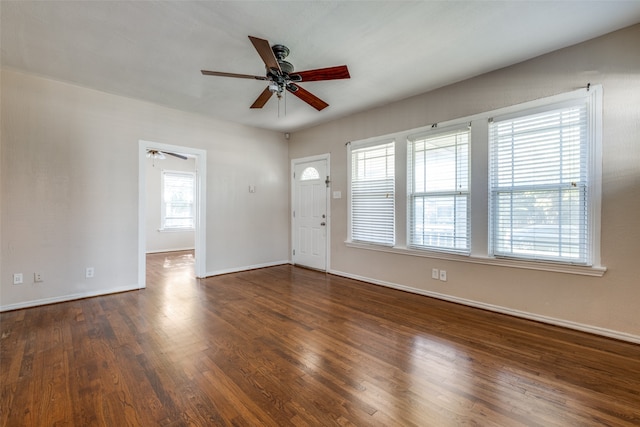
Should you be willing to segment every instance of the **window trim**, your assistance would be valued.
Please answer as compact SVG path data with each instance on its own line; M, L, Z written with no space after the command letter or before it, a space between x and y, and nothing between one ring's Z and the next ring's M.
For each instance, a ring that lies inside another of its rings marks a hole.
M434 259L463 262L472 264L476 264L533 270L553 272L596 277L602 277L608 269L603 266L587 266L571 264L564 264L540 261L528 261L509 258L495 258L486 256L457 254L445 252L413 249L399 246L389 247L358 242L345 241L346 247L382 252Z
M396 140L396 245L392 247L383 246L351 241L351 221L350 198L348 202L348 236L344 242L347 247L398 254L487 265L554 272L599 277L603 276L608 269L600 263L602 182L602 86L591 84L589 87L524 102L464 117L412 129L364 139L348 143L347 145L373 143L386 140ZM593 191L591 205L589 209L592 244L592 262L590 266L542 261L528 261L516 259L490 257L488 243L489 224L488 213L488 174L489 170L488 131L488 121L491 117L516 113L521 110L528 110L579 98L587 96L591 97L589 130L594 139L591 148L593 152L590 159L592 172L587 180ZM407 178L406 169L400 169L399 166L407 167L407 140L410 136L427 132L434 127L441 128L459 126L471 122L470 171L470 201L471 253L467 255L429 250L418 250L407 247L406 225L408 216L404 209L407 203L406 185ZM347 173L349 194L351 186L350 147L347 156Z

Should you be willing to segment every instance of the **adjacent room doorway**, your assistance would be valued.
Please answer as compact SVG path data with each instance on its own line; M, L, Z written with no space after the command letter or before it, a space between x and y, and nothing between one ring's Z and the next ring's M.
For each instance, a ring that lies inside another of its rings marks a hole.
M329 154L293 160L292 165L293 174L292 183L292 258L293 264L309 267L327 272L328 258L328 242L330 219L328 214L329 200L328 196L329 190Z
M206 150L139 140L139 178L138 182L139 190L138 197L139 201L138 242L138 286L142 288L146 287L146 222L147 218L146 211L146 182L147 150L154 150L183 154L195 158L195 209L194 222L195 234L194 238L195 276L199 278L206 277Z

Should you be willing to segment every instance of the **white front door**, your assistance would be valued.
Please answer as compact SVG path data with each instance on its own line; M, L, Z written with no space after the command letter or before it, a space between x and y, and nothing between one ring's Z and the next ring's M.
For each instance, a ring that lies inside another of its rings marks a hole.
M327 213L327 159L294 164L293 238L293 263L326 271L327 249L326 245L327 239L327 226L328 222Z

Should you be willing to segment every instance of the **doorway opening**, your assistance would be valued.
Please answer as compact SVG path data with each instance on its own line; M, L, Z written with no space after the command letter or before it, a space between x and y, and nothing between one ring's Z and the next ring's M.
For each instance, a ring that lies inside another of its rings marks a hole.
M147 185L147 171L150 152L152 159L154 167L162 164L163 158L174 157L185 159L192 159L193 170L183 174L185 179L192 175L193 195L191 210L191 218L187 215L178 215L173 218L163 209L162 216L162 224L173 226L177 229L181 226L193 225L193 233L194 273L197 278L206 277L206 151L188 147L139 140L139 187L138 256L138 285L140 289L146 287L146 264L149 233L147 229L148 214L147 199L149 195ZM181 173L165 174L175 181L180 179ZM158 210L162 204L158 201Z

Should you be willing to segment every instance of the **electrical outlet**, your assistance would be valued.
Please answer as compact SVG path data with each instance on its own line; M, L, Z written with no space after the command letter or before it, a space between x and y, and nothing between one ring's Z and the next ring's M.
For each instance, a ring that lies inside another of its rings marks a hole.
M15 273L13 276L13 283L14 285L18 285L23 283L23 274L21 273Z
M93 278L95 274L95 271L93 267L87 267L85 277L88 278Z
M447 280L447 272L444 270L440 270L439 279L446 282Z
M439 270L436 268L432 268L432 279L438 280L439 278Z
M35 283L42 282L43 280L42 274L40 273L34 273L34 281Z

